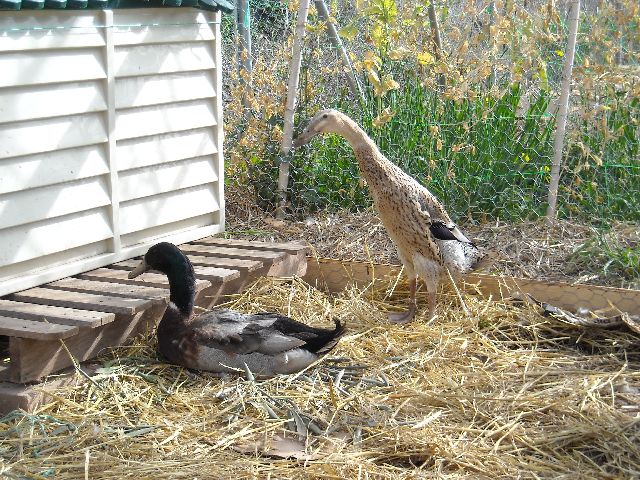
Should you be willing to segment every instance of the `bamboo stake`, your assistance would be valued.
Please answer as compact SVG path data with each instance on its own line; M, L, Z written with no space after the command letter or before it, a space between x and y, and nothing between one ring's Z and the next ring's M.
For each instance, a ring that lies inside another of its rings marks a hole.
M440 31L434 4L436 0L431 0L428 7L428 11L430 26L432 33L433 37L433 41L435 45L435 57L438 62L442 59L442 45ZM437 79L440 91L444 91L446 86L445 75L441 73L437 75Z
M252 71L251 40L250 17L250 7L249 0L238 0L237 15L237 25L239 37L239 53L240 57L238 63L239 70L244 69L249 75Z
M325 22L327 31L329 38L335 49L340 52L342 63L347 73L347 79L351 92L355 95L359 97L361 104L364 104L365 98L361 86L356 77L350 60L334 24L330 20L328 9L324 0L313 0L320 19Z
M282 156L279 168L278 190L280 202L276 212L276 218L283 218L286 204L287 202L286 191L288 183L290 162L288 156L292 146L295 107L298 87L301 62L302 51L309 5L309 0L300 0L294 36L293 51L289 72L289 78L285 111L284 116L283 136L281 148Z
M554 154L551 167L551 176L549 185L548 198L547 221L552 222L556 215L557 199L566 125L568 112L569 96L571 87L572 71L573 66L580 9L580 0L573 0L570 7L569 20L569 28L567 50L564 57L561 91L557 116L557 127L554 142Z

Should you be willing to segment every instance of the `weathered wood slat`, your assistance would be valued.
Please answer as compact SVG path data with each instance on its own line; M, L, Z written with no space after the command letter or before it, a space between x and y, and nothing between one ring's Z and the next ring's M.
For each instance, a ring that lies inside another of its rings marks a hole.
M41 340L64 339L77 334L80 329L76 326L62 325L54 323L48 323L4 316L0 316L0 335L5 335L13 337L34 339Z
M268 251L285 252L289 254L297 254L302 251L306 254L310 252L310 246L302 242L295 241L287 242L273 242L253 241L212 237L209 237L191 242L193 244L210 245L241 249L246 249L262 251Z
M115 314L113 313L84 310L47 305L19 302L4 299L0 299L0 314L12 317L25 319L42 322L46 320L53 323L89 328L95 328L111 322L115 319Z
M207 280L213 283L224 283L240 278L241 272L234 268L222 268L215 266L202 266L194 264L194 270L197 279L203 280ZM140 262L140 260L129 260L110 265L109 268L116 270L129 271L133 270ZM145 273L140 278L144 281L147 276L156 275L159 274ZM118 278L123 274L117 274Z
M193 255L188 255L189 259L194 266L214 267L234 270L238 270L242 273L251 273L256 271L262 267L264 263L253 260L245 260L230 258L209 257ZM136 259L132 259L110 265L108 268L127 270L131 270L139 264L140 260Z
M167 289L169 288L168 278L164 275L153 273L145 273L140 276L133 279L128 279L128 271L106 268L101 268L80 274L76 277L83 279L101 282L111 282L132 285L148 286L153 287ZM196 279L196 291L199 291L211 285L209 280ZM220 282L223 280L220 277Z
M87 309L126 315L133 315L151 306L153 302L149 300L143 299L126 298L58 290L38 287L21 292L16 293L9 296L12 300L83 309Z
M148 331L153 327L166 307L160 303L134 315L117 315L115 321L100 328L98 335L95 330L83 329L78 333L64 340L66 349L61 345L60 340L52 340L48 341L14 337L10 337L10 345L11 363L5 378L13 382L26 382L38 380L49 374L72 365L67 349L76 360L81 362L97 356L102 349L123 344L129 341L137 334ZM82 295L75 292L66 292L75 295Z
M285 252L265 251L237 248L219 247L208 245L194 244L190 243L179 246L183 253L204 256L211 256L225 258L245 259L264 262L269 264L284 260L287 254Z
M46 288L88 293L113 296L117 297L140 298L151 299L157 302L162 302L169 298L169 291L168 289L138 285L88 280L76 278L68 278L47 284Z

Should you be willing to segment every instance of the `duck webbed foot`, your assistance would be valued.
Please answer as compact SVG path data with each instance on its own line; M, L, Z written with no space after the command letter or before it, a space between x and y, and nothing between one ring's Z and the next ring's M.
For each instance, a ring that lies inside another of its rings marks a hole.
M388 317L390 322L398 324L404 324L409 323L414 320L416 313L417 308L415 304L411 302L409 309L404 312L399 312L389 313Z

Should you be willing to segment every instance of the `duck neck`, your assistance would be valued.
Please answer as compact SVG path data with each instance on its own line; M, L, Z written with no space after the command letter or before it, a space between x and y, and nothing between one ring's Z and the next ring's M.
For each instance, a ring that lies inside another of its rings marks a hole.
M187 262L173 268L167 275L170 287L170 301L173 303L183 316L190 317L193 311L195 296L195 284L196 280L193 268L187 259Z
M376 145L359 125L350 118L345 116L342 121L340 133L350 144L353 150L359 165L361 172L367 181L380 177L382 165L381 159L384 158Z
M372 148L376 150L378 149L364 130L355 122L351 118L344 116L341 120L340 131L339 133L349 142L355 152L362 150L368 150Z

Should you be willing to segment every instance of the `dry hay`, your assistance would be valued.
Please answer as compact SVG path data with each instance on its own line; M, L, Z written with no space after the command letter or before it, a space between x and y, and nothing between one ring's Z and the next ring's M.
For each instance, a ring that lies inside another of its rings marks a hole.
M374 285L363 292L350 288L331 298L300 280L277 280L264 278L231 303L243 311L276 310L312 324L329 325L331 316L347 321L349 330L332 355L301 373L258 382L246 375L222 378L165 364L156 357L154 336L139 338L133 346L117 348L100 358L93 379L57 390L50 402L31 415L15 412L0 419L1 472L6 478L109 479L134 478L404 478L629 478L640 475L639 409L640 377L637 338L629 332L579 329L542 316L534 305L484 299L471 295L443 295L434 321L425 321L423 310L415 323L398 327L386 323L386 311L404 305L406 284L390 296L391 283Z
M524 278L553 280L640 289L640 267L635 268L635 274L622 275L614 268L608 268L608 250L599 243L605 244L611 250L625 250L640 260L640 224L634 223L613 225L606 235L594 227L567 220L559 220L550 228L543 218L535 221L509 222L500 221L480 224L465 224L464 229L475 242L498 253L500 258L494 265L493 273ZM322 213L298 222L276 220L267 215L245 198L243 203L237 194L228 199L227 234L232 237L259 240L287 241L297 239L309 242L320 257L380 263L401 264L395 249L375 211ZM630 265L634 260L628 259Z

